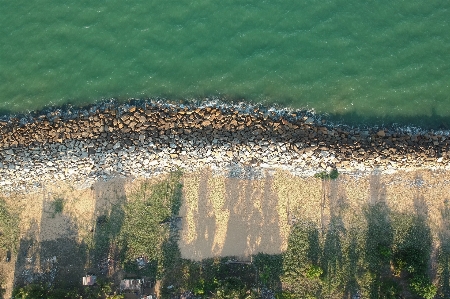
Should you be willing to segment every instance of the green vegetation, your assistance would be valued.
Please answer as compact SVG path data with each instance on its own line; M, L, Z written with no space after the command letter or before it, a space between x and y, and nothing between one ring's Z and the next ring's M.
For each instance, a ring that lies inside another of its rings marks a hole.
M19 218L17 214L10 210L7 206L6 202L0 198L0 258L5 261L9 261L11 257L11 253L17 251L17 247L19 239ZM0 298L2 298L5 291L4 286L5 281L4 275L0 268Z
M192 292L195 296L202 298L256 298L257 292L253 289L256 287L257 275L257 268L249 262L240 262L231 257L218 258L214 259L206 259L200 262L195 262L183 259L178 255L170 261L172 262L170 270L163 278L162 283L162 294L163 298L170 298L177 294L188 292ZM178 251L174 247L173 252Z
M4 293L5 295L6 290L3 286L4 282L5 283L3 275L5 274L1 272L0 273L0 299L3 299L4 297Z
M325 171L314 174L316 175L313 176L322 180L335 180L338 178L339 174L337 170L338 169L334 169L329 172L331 173L329 173Z
M253 262L258 274L259 284L263 287L273 290L277 290L281 289L280 275L282 275L283 271L283 260L281 255L271 255L260 253L253 257Z
M292 227L286 252L278 255L257 254L243 261L233 257L206 259L199 262L183 259L178 246L178 214L181 204L181 172L174 172L165 180L153 186L145 182L130 195L112 208L110 212L97 218L93 235L87 245L88 251L87 260L94 268L107 257L117 261L116 269L125 270L125 276L144 277L161 281L161 298L172 298L184 293L192 293L197 298L257 298L274 296L279 299L290 298L351 298L357 294L364 298L396 298L405 297L430 299L444 292L432 284L429 270L432 247L431 231L427 224L426 215L393 213L385 203L368 204L361 216L346 224L338 211L333 211L330 219L320 225L302 218ZM15 298L40 298L35 296L51 298L117 298L106 274L99 274L99 285L93 288L77 289L63 292L54 285L46 288L39 284L15 288ZM334 179L338 175L330 173L320 179ZM143 265L136 262L139 257L146 261ZM448 257L442 256L442 260L448 264Z
M84 272L79 272L79 279L71 277L71 282L65 281L64 286L60 279L56 279L50 284L38 278L35 284L18 284L14 290L15 298L82 298L120 298L113 294L115 289L112 284L112 274L119 270L125 270L126 276L135 277L146 277L153 280L163 277L170 267L172 261L176 255L179 260L179 252L176 243L176 225L178 220L177 215L181 205L181 172L174 172L165 180L156 185L145 182L127 198L123 197L113 206L109 212L98 216L91 236L85 240L85 245L79 243L80 253L86 257L80 257L80 261L86 261L86 270L97 275L97 286L89 288L80 289L79 284ZM57 199L52 204L52 217L63 211L64 205L62 199ZM136 259L142 257L145 265L138 265ZM62 267L63 261L59 257L58 262L58 268ZM9 223L8 217L2 217L1 221ZM30 247L24 243L24 253ZM59 276L63 275L62 269L57 272ZM108 261L114 261L113 265ZM43 247L41 243L41 251Z
M130 275L144 276L156 278L161 276L164 272L167 247L167 243L170 237L171 228L176 224L178 211L181 205L181 172L173 172L167 179L156 185L151 185L147 182L143 182L128 198L124 198L117 204L113 206L109 214L97 217L95 232L92 238L88 243L89 251L89 261L93 267L107 258L112 258ZM141 267L136 264L136 259L141 257L147 262Z
M432 238L430 228L427 226L425 217L418 215L406 215L402 214L394 217L394 222L398 238L393 247L393 255L392 260L396 270L399 274L403 274L406 277L412 292L419 296L427 299L432 298L437 294L437 288L431 282L428 273L432 248Z
M8 209L6 202L2 199L0 199L0 252L5 251L11 250L15 251L18 243L19 231L19 220L18 216Z
M110 287L105 287L104 283L94 287L77 288L69 289L61 289L49 288L45 285L41 284L30 284L25 286L15 288L12 295L14 299L35 299L39 298L54 299L96 299L100 298L111 299L122 299L125 297L122 295L110 295Z
M368 205L365 214L365 220L359 223L359 228L345 229L339 216L333 216L327 228L323 231L319 231L314 224L308 222L295 225L290 236L287 250L283 255L283 273L281 277L284 286L280 298L346 298L359 292L363 298L398 298L405 294L413 294L413 298L433 298L438 290L431 282L429 275L431 248L432 243L430 230L423 217L416 215L391 213L386 205L380 203L375 205Z
M182 186L180 182L181 172L173 172L166 181L151 186L145 182L130 196L130 200L124 208L124 213L123 222L119 236L120 247L124 249L122 257L122 261L126 264L127 269L137 272L136 265L136 258L143 257L147 259L151 265L157 267L146 267L149 271L145 274L156 277L161 277L170 262L169 257L172 253L171 243L173 243L170 232L177 220L176 215L178 214L181 204L181 192Z
M59 214L63 212L64 204L64 202L62 198L57 198L51 203L52 217L53 219L57 213L58 214Z
M437 298L446 298L450 297L450 234L449 236L450 228L450 202L448 199L444 201L444 206L441 211L442 226L438 234L439 242L440 246L437 252L437 273L438 283L439 287L437 291Z
M426 299L430 299L434 298L437 292L437 287L432 284L427 277L423 277L423 276L419 277L415 276L412 280L410 284L410 287L413 292L419 296L424 298Z
M19 239L19 218L17 214L16 214L8 208L6 202L0 198L0 258L4 260L9 260L11 257L11 253L17 251L17 246ZM4 298L3 297L5 291L4 286L4 279L5 272L4 274L0 268L0 298Z

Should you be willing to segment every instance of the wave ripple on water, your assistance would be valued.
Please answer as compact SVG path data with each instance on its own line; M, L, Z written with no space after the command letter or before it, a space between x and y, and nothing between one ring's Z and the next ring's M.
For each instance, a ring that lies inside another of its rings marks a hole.
M332 119L356 123L388 123L411 124L447 128L450 115L450 59L449 1L380 1L366 4L356 1L269 1L239 1L213 2L204 0L193 3L138 1L126 4L120 1L101 3L82 1L59 2L52 0L44 0L37 3L4 2L0 14L0 113L21 112L51 104L59 105L70 102L76 105L91 103L101 98L161 96L176 99L216 95L226 98L278 104L298 108L308 107L322 113L328 113Z

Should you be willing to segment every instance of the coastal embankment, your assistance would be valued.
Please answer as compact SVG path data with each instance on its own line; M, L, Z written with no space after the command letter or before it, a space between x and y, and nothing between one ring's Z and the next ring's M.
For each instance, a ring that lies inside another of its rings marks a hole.
M323 248L322 254L332 262L351 253L353 248L361 248L361 262L372 250L372 240L384 240L384 235L393 238L388 245L393 251L404 248L421 249L426 245L426 257L433 285L440 285L448 270L450 225L449 198L450 184L448 132L402 128L357 128L331 123L308 111L294 111L270 109L258 106L209 103L182 105L156 101L131 101L123 105L113 101L78 109L55 109L4 119L0 124L0 185L2 202L11 220L4 225L8 244L0 254L0 271L8 297L15 286L44 279L49 260L57 260L58 279L78 285L89 268L98 274L103 268L102 260L109 255L123 226L124 214L132 204L143 198L134 196L142 190L144 199L157 189L165 199L170 188L165 182L177 169L181 169L177 183L180 201L179 211L173 219L179 237L177 244L181 258L197 261L215 257L238 256L247 258L258 253L281 254L288 250L290 237L295 228L309 227L316 231ZM315 174L335 169L341 174L336 180L318 179ZM91 256L79 248L104 248ZM111 219L111 232L102 227L104 219ZM165 231L167 222L156 222L156 227ZM393 236L405 236L405 243L397 242ZM176 283L168 280L165 288Z
M330 124L308 111L295 111L268 109L260 106L244 106L205 102L199 105L169 104L157 101L132 101L126 104L121 104L112 101L80 109L54 109L45 113L35 113L20 117L12 117L0 122L0 185L4 192L29 191L47 181L68 181L80 188L88 187L98 180L107 180L113 177L150 177L180 168L190 172L207 167L219 172L226 173L237 178L261 175L261 170L282 169L300 176L311 176L318 172L336 169L342 173L369 172L376 170L382 172L422 169L449 169L450 143L448 133L422 130L409 130L405 128L357 128Z

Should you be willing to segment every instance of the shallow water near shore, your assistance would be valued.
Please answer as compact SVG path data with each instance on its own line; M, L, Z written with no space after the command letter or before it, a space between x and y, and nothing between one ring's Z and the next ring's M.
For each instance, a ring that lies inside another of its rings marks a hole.
M43 0L38 3L4 2L0 14L0 114L15 113L68 103L78 106L95 102L103 98L117 97L121 99L159 96L172 99L201 98L212 95L224 98L293 107L314 109L319 113L327 113L331 119L352 124L410 124L443 129L450 129L450 71L449 1L405 1L362 3L355 1L307 1L301 4L295 1L232 1L222 2L198 1L191 3L142 1L97 3L82 1L57 2L53 0Z

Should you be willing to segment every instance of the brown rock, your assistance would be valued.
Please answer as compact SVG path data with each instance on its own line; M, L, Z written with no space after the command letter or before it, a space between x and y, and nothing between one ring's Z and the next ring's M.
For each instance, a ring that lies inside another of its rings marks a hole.
M386 134L384 130L381 130L377 132L377 136L381 137L385 137L386 135Z

